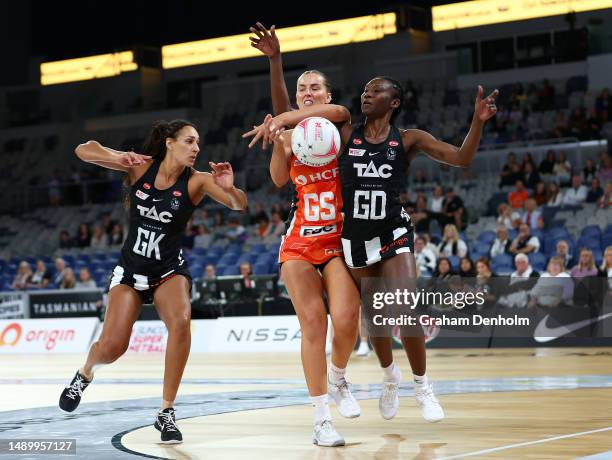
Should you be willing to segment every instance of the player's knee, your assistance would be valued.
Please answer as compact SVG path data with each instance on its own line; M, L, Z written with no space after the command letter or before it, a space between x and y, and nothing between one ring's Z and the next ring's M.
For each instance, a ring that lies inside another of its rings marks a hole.
M189 312L182 314L178 314L170 320L166 325L169 334L179 336L190 335L190 324L191 318Z
M128 341L124 340L110 339L108 340L102 340L98 342L103 358L106 363L111 363L115 361L124 354L127 350L129 343L129 339Z
M301 323L302 335L302 339L312 342L319 341L325 341L327 333L327 320L326 315L309 313L306 313L303 317Z

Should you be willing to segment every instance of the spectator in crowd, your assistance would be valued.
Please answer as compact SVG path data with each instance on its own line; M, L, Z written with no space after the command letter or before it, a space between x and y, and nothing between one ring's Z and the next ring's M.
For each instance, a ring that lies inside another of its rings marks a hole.
M508 254L509 247L512 241L509 239L507 227L503 225L498 225L496 232L496 237L490 249L489 253L491 260L497 256L503 254Z
M539 105L539 110L544 111L551 110L555 108L555 89L550 83L548 79L544 79L543 84L539 91L538 97Z
M115 224L116 224L111 218L110 214L104 213L101 218L101 224L106 234L111 235L112 232Z
M564 267L563 260L558 257L552 257L548 263L547 272L543 273L530 292L528 306L532 308L538 306L549 308L571 303L573 295L573 282L569 274L564 271Z
M564 151L560 151L556 162L553 168L553 175L557 184L561 186L565 186L569 184L571 177L572 169L571 165L567 159Z
M230 220L227 230L226 229L225 236L231 241L236 241L245 239L247 235L246 230L244 226L240 224L240 219L235 217Z
M605 123L612 120L611 114L612 106L612 96L611 96L608 88L604 88L601 93L597 98L595 103L595 107L598 118L600 119L602 123Z
M461 258L459 268L459 275L464 278L474 278L476 275L476 271L475 266L471 258L466 256L466 257Z
M599 198L598 203L598 207L602 209L606 209L612 207L612 181L610 181L606 183L603 195Z
M69 234L66 230L62 230L59 235L59 247L60 249L64 249L71 248L72 246L72 242L70 238Z
M597 177L593 177L590 182L591 182L591 186L588 190L586 200L587 203L597 203L598 201L604 193L599 180Z
M583 169L583 180L585 183L590 182L593 178L597 177L597 168L594 163L595 162L591 159L587 159L585 165Z
M433 190L431 195L428 200L427 204L427 208L430 220L437 220L439 227L442 228L445 224L445 217L443 213L444 200L445 200L443 189L441 185L436 185Z
M546 185L542 182L538 182L536 185L534 193L533 198L536 202L537 206L542 206L547 204L548 198L547 192L546 189Z
M110 239L110 245L114 246L116 245L120 245L122 244L124 239L122 226L118 223L114 223L111 230Z
M532 252L536 252L540 249L540 244L539 239L535 236L531 235L530 227L527 224L523 223L519 227L519 231L517 236L512 242L508 250L509 253L513 254L517 254L521 253L528 254Z
M597 276L599 273L597 268L595 262L592 251L587 248L583 248L580 252L579 260L578 264L573 267L570 273L572 278L581 278L589 276Z
M428 181L422 168L417 168L414 175L412 179L412 183L416 186L422 185L428 182Z
M547 176L553 174L555 163L556 165L556 156L554 150L548 150L545 157L542 161L539 166L539 174Z
M108 241L109 237L107 233L103 229L101 225L97 224L93 226L93 234L92 234L90 246L97 249L105 249L108 245Z
M75 287L78 289L91 289L97 287L96 282L92 278L88 268L83 266L79 271L79 279L76 283Z
M195 216L194 215L193 221L193 225L196 227L200 226L198 225L203 225L207 228L211 227L214 223L212 218L208 216L208 213L206 209L202 208L200 208Z
M19 290L27 290L30 286L33 274L30 265L27 261L21 261L14 279L11 285L12 289Z
M48 270L44 261L39 258L36 263L36 269L32 276L31 283L32 287L39 288L45 288L48 284L50 280L51 276Z
M91 236L88 225L82 222L79 226L76 238L75 239L75 246L81 248L89 247L91 242Z
M602 125L600 120L597 116L596 112L595 107L588 108L588 118L587 116L585 131L583 135L586 139L599 139L602 137L601 133L601 129Z
M194 245L195 235L192 225L191 219L186 226L183 233L181 237L181 248L192 249Z
M260 238L264 238L266 235L266 233L270 224L269 220L267 216L261 216L258 222L257 223L257 233Z
M573 111L570 117L568 125L570 135L578 138L582 140L586 138L585 134L587 126L587 119L583 109L577 106Z
M439 245L438 248L440 254L446 257L454 256L459 257L465 257L467 254L467 244L461 239L456 226L452 224L447 224L444 229L443 239Z
M566 118L564 110L558 110L556 115L555 124L553 131L553 136L558 138L567 137L569 130L568 122Z
M548 189L547 198L548 196L547 204L548 206L555 207L561 206L563 199L563 195L560 191L559 187L556 183L552 182L548 185Z
M255 289L255 282L252 278L253 272L251 264L248 262L244 262L239 265L240 274L243 279L243 284L245 289Z
M528 162L524 164L523 175L523 179L525 184L528 189L534 190L536 186L540 181L539 173L535 170L532 162Z
M416 207L410 215L411 220L415 227L416 232L420 233L423 232L429 232L429 215L427 209L427 205L426 198L421 193L417 198L416 203Z
M436 255L429 249L425 247L426 242L424 238L419 236L415 238L414 247L414 254L417 266L418 266L422 273L428 272L430 273L434 271L436 266Z
M563 196L562 204L566 206L578 206L583 204L586 200L588 191L586 187L582 185L582 179L580 175L577 174L572 177L572 187L566 190Z
M506 163L502 169L500 176L500 180L499 187L501 188L505 186L514 185L521 175L520 167L516 160L516 155L512 152L507 154L507 159Z
M528 224L532 230L544 228L544 221L541 212L537 208L536 201L532 198L525 201L525 212L521 218L521 222Z
M285 223L281 220L281 215L278 211L272 212L272 220L269 225L263 237L275 236L279 237L285 233Z
M201 224L197 226L197 234L194 239L194 248L208 248L212 240L212 236L208 230L205 225Z
M59 288L62 289L74 289L76 286L76 281L74 273L72 269L70 268L66 268L65 271L64 275L60 284L59 283Z
M500 203L498 206L498 215L497 224L502 225L508 229L512 228L516 228L520 222L520 214L516 211L511 208L507 203Z
M214 215L214 230L217 230L224 227L225 226L225 222L223 214L220 210L217 210Z
M60 285L62 282L68 269L65 260L61 258L55 258L55 269L56 271L52 279L53 285Z
M607 287L608 291L612 292L612 246L608 246L605 250L601 267L601 274L608 279Z
M532 164L530 165L534 168L532 170L537 172L533 158L533 156L531 152L527 152L523 155L520 169L521 173L525 174L525 169L527 164Z
M452 187L448 187L446 190L446 196L443 205L443 212L446 217L446 223L454 224L458 229L463 230L465 229L467 222L467 216L463 201L460 197L456 195Z
M522 180L517 180L515 184L515 190L509 193L508 197L508 201L510 205L513 209L521 209L523 206L525 201L529 198L529 194Z
M605 151L601 156L600 165L598 171L598 177L601 183L604 184L608 182L612 182L612 155L608 154Z
M475 286L476 290L484 293L485 302L483 306L489 306L496 302L499 294L498 283L495 282L496 275L492 272L489 259L485 257L481 257L476 262L476 273Z
M437 262L437 264L430 281L430 285L432 289L436 292L444 292L446 289L448 280L450 279L453 274L451 265L449 260L445 257L440 257Z
M216 278L216 273L214 265L210 264L207 264L205 268L205 278L208 279L212 279Z
M440 254L438 248L438 246L431 241L431 237L429 233L423 233L420 235L425 241L425 248L429 249L434 255L438 258Z
M573 257L570 253L570 249L568 241L563 240L559 240L556 244L556 253L553 255L562 259L565 268L573 264Z
M518 254L514 257L516 269L510 276L508 285L504 290L504 295L500 297L499 302L501 305L512 308L523 308L527 306L528 302L528 293L535 284L540 276L538 272L533 269L529 262L528 257L524 254Z

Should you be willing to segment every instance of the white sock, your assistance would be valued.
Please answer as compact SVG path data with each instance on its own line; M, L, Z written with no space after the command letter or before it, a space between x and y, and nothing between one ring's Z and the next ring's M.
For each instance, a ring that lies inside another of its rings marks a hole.
M393 361L387 368L383 368L384 376L384 382L391 382L400 383L401 379L401 372L398 366L397 367Z
M319 396L311 396L310 398L312 405L314 408L314 412L315 424L323 421L324 420L332 420L328 402L328 394L324 394Z
M336 385L340 383L345 380L346 368L339 368L335 366L332 361L329 367L328 376L329 382Z
M413 375L415 386L426 386L428 383L428 378L426 374L422 375L424 376L419 376L415 374L413 374Z

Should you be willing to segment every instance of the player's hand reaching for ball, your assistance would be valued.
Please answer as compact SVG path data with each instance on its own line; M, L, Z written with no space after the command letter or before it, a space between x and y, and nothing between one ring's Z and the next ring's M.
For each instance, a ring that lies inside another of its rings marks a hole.
M273 24L269 31L258 21L255 26L250 28L250 31L256 36L250 36L251 46L257 49L270 58L280 55L280 44L275 32L275 27Z
M499 92L496 88L489 96L483 99L484 91L483 87L479 85L475 103L475 115L480 121L484 122L493 117L497 112L497 108L495 102L495 98L498 96Z
M131 152L125 152L125 154L119 156L118 160L121 166L128 167L135 167L149 162L153 159L151 156L139 154L129 151Z
M277 138L279 134L283 132L285 128L282 124L282 114L276 117L269 114L264 118L264 122L260 125L255 126L252 130L247 132L242 135L243 138L252 137L253 138L247 147L252 148L261 138L262 142L262 148L267 149L268 144L274 142Z
M234 175L233 170L231 166L228 162L219 163L209 162L209 166L210 166L212 170L211 174L216 185L226 191L233 189L234 185Z

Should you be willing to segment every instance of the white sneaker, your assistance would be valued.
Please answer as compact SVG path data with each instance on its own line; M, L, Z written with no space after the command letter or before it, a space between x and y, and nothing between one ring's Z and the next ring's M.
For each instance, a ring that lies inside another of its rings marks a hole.
M382 417L387 420L392 419L397 413L399 406L399 398L398 394L399 388L399 383L393 382L383 382L382 387L382 392L379 401L379 410Z
M339 435L335 429L331 420L324 420L315 424L313 434L313 444L320 446L330 447L343 446L345 445L345 440Z
M426 385L415 385L415 395L417 403L421 410L422 415L425 420L429 422L438 422L444 419L445 415L443 410L433 392L433 385L430 383Z
M336 402L337 409L342 416L346 418L355 418L360 416L360 408L359 404L350 391L348 384L343 378L341 384L335 384L328 381L328 392Z
M370 351L367 341L361 341L356 353L356 356L362 357L366 357L369 355Z

